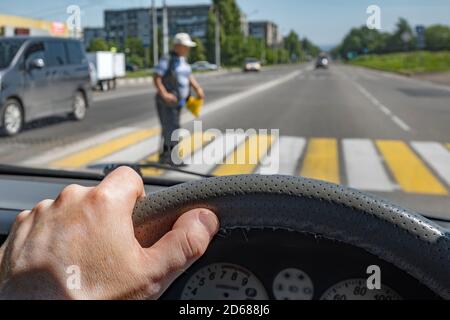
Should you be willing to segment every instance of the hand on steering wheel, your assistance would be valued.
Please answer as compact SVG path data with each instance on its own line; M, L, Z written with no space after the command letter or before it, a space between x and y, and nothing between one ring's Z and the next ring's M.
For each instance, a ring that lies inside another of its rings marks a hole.
M177 277L205 252L211 239L218 230L218 219L211 211L202 209L189 210L172 225L171 230L150 247L144 248L139 244L134 235L132 213L137 199L146 196L142 180L132 169L122 167L109 175L96 188L86 188L74 185L65 188L56 200L46 200L40 203L32 210L19 214L9 237L0 250L0 299L157 299ZM160 228L155 221L155 229Z

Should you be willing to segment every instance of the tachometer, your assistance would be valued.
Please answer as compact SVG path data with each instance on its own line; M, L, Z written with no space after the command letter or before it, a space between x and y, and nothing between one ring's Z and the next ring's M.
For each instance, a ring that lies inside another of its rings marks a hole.
M268 296L266 291L260 280L253 274L245 268L231 264L219 263L206 266L200 270L191 277L185 286L181 296L181 300L267 300Z
M314 293L314 288L313 283L310 277L304 272L298 269L291 268L282 271L278 273L274 280L273 287L273 294L277 300L312 300Z
M367 286L367 279L352 279L350 280L343 281L335 285L329 289L322 295L321 300L403 300L395 291L388 287L384 285L382 285L380 290L369 290Z

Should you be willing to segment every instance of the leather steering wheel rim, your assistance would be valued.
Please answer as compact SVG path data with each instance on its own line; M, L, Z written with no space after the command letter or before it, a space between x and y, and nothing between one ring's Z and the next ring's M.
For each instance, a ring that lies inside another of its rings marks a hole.
M355 190L332 184L298 177L281 176L241 175L206 179L185 183L150 195L148 198L138 201L133 215L136 237L143 246L151 246L154 242L171 229L176 220L185 212L197 208L206 208L215 212L219 217L222 229L246 228L251 229L271 228L313 234L358 247L392 264L412 276L444 299L450 299L450 235L441 227L418 214L367 194Z

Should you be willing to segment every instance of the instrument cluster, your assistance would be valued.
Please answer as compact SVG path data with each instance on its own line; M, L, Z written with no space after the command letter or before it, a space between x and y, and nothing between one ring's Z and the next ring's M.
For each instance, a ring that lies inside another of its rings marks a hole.
M235 229L219 235L212 243L206 255L177 280L162 298L170 300L370 300L437 299L436 295L418 281L394 266L356 247L315 236L279 230L253 230ZM373 274L368 272L371 266L380 272L373 279Z

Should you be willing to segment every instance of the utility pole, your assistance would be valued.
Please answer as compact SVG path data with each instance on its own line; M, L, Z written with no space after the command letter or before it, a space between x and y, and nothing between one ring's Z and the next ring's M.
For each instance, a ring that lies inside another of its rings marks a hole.
M221 52L220 33L221 26L220 23L220 15L219 8L217 5L215 8L216 19L215 28L215 62L216 64L220 69L221 65Z
M152 0L152 21L153 41L153 64L156 66L159 62L159 54L158 35L158 31L157 14L157 10L155 2L155 0Z
M168 11L167 7L166 2L165 0L163 2L163 49L164 55L168 55L169 53L169 40L168 15Z

